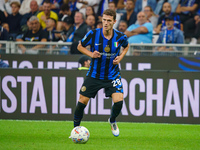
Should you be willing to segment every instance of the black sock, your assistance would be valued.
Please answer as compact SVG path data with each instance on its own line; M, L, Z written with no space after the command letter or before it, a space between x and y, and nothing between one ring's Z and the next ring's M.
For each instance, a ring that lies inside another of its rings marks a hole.
M83 115L84 109L86 106L86 105L80 102L78 102L78 103L75 110L74 117L74 127L79 126L82 118L83 118Z
M111 115L110 120L111 123L115 122L116 117L118 116L121 111L122 107L123 101L121 101L114 103L114 105L112 107Z

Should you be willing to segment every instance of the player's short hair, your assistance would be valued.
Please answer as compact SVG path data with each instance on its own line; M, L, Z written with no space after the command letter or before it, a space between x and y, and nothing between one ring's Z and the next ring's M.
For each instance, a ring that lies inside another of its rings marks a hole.
M116 20L116 12L110 9L107 9L102 13L109 16L113 16L113 19Z

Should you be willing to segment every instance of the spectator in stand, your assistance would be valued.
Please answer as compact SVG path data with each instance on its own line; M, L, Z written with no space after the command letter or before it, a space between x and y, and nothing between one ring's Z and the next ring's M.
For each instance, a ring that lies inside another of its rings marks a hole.
M160 33L161 29L166 27L165 20L165 18L169 16L173 16L174 20L174 26L179 29L182 30L183 30L183 25L181 23L179 15L175 14L177 13L172 13L171 10L171 4L167 2L166 1L163 5L163 10L164 14L159 17L157 27L153 30L157 33Z
M86 10L87 6L91 6L95 9L94 10L96 14L98 8L99 0L77 0L76 6L79 10L79 12L84 13L82 14L86 15Z
M158 20L158 18L154 13L151 7L149 6L145 6L144 8L144 12L146 16L148 21L153 25L153 28L156 28ZM137 24L138 24L138 22L134 23Z
M52 18L56 20L57 22L58 20L58 16L55 12L51 11L51 2L49 0L45 0L43 4L43 11L38 14L37 16L39 20L39 22L44 30L46 27L45 21L49 18Z
M115 29L117 29L121 18L121 15L118 13L116 13L116 14L116 21L113 27ZM115 11L116 12L116 9L117 11L116 4L112 1L108 3L108 8Z
M53 11L58 15L60 10L60 6L62 6L63 2L63 0L49 0L51 4L50 9ZM43 3L47 0L43 0L41 4L42 4L42 6L40 6L39 10L42 11L46 10L45 9L43 4L45 4Z
M121 20L123 20L127 22L128 26L129 26L135 23L137 19L136 13L134 11L135 5L135 1L133 0L127 0L126 5L126 12L121 18Z
M69 30L67 33L66 37L67 37L66 43L67 42L72 42L70 53L71 51L71 54L81 54L77 49L77 47L79 43L79 42L85 35L89 30L89 28L85 22L83 21L85 21L84 16L82 13L78 12L76 12L74 18L74 24Z
M38 5L40 5L42 1L43 0L23 0L20 8L19 13L22 15L28 14L32 12L32 13L36 11L39 11L39 9ZM25 23L27 21L26 19ZM30 15L29 17L31 17Z
M147 18L144 12L139 12L137 16L137 18L138 24L133 24L130 26L128 28L125 32L125 34L126 34L128 38L128 42L131 43L152 43L153 27L153 25L152 24L148 22Z
M24 27L21 31L21 33L17 35L16 40L17 42L19 38L20 40L24 35L24 34L30 30L32 30L32 26L30 20L29 22L30 18L27 20L26 27ZM24 26L25 26L25 25L24 24Z
M19 0L0 0L0 10L4 12L6 18L7 16L8 18L8 14L12 15L10 14L12 14L12 9L10 4L15 1L15 2L19 2L19 5L21 1Z
M91 15L95 16L95 21L97 24L98 18L98 17L95 12L93 7L91 6L87 6L86 9L86 15L85 15L87 19L87 16ZM95 25L96 27L96 24Z
M86 20L86 24L87 24L90 30L95 29L95 24L96 24L95 20L95 16L91 15L87 16Z
M155 0L136 0L135 7L134 11L137 13L141 11L143 11L146 6L150 6L152 9L154 11L156 7L157 3L157 1Z
M198 0L180 0L180 1L177 7L176 12L177 13L178 13L180 17L181 23L183 23L183 26L185 22L191 18L194 17L195 11L197 10L199 2Z
M28 29L27 23L28 19L29 19L33 16L37 16L38 12L39 14L39 10L38 7L39 9L38 2L35 0L31 0L29 7L30 11L30 12L25 14L25 16L24 14L20 23L21 27L22 32L23 31Z
M55 36L56 26L57 23L55 19L51 18L48 18L45 23L46 23L46 29L45 27L44 31L47 32L47 41L54 42L55 42L59 41L59 38ZM52 53L52 50L57 46L55 45L48 45L48 49L46 52L42 52L45 54L46 53Z
M157 26L158 21L158 17L154 14L153 9L152 10L151 6L148 6L144 7L144 12L147 17L147 18L149 21L153 26L153 28L156 28Z
M55 19L51 18L49 18L45 21L46 25L46 29L45 27L44 31L47 32L47 38L48 36L47 41L58 41L59 39L55 36L56 26L57 23Z
M62 23L63 23L64 30L65 32L65 36L69 30L73 25L73 23L74 23L72 18L68 16L69 17L65 17Z
M187 38L191 38L191 40L190 44L193 45L197 44L198 39L200 36L200 7L199 5L199 9L197 13L194 18L192 18L185 22L184 27L184 31L186 39Z
M70 9L69 5L65 3L62 5L61 6L60 11L58 17L59 18L58 21L63 21L64 18L68 16L72 18L73 21L75 13L76 12L72 12Z
M87 5L86 10L85 16L87 17L89 15L94 15L95 17L96 14L93 7L92 6L88 6Z
M159 35L159 37L157 41L157 43L167 44L171 43L172 44L184 44L184 39L183 32L175 27L174 24L174 20L173 16L169 16L165 18L166 26L166 28L161 31ZM180 48L175 47L171 47L161 46L163 47L158 47L156 52L152 55L173 55L176 53L171 53L171 51L175 52L176 51Z
M7 24L8 22L9 28L10 29L9 36L13 39L11 40L15 40L18 33L19 35L20 31L20 24L22 17L19 13L20 5L20 3L16 1L15 1L10 4L12 8L12 13L10 16L9 14L7 18L6 19Z
M66 3L64 3L61 7L61 9L59 13L59 17L58 15L59 18L57 24L56 30L59 31L64 31L62 30L66 31L66 27L65 27L63 22L65 22L64 19L66 18L70 18L70 23L72 20L72 25L74 21L74 12L71 11L69 5ZM63 36L64 38L63 32L61 32L61 34L56 33L55 36L63 40L64 40ZM67 30L68 32L68 29Z
M127 22L122 20L119 22L118 31L119 29L119 31L124 33L127 29L128 27Z
M167 2L171 4L171 12L174 13L175 13L177 7L179 3L179 0L158 0L156 8L154 11L155 14L159 16L163 14L163 10L162 7L163 9L163 5L166 1Z
M42 29L40 25L39 20L36 16L32 16L29 21L30 21L32 30L28 30L23 36L22 39L18 39L19 43L21 41L27 41L32 42L36 41L47 42L48 36L47 38L47 33ZM26 46L19 44L21 45L18 45L22 52L22 54L26 53L27 54L38 54L40 49L46 46L41 44L37 45L33 44L33 46L25 47Z

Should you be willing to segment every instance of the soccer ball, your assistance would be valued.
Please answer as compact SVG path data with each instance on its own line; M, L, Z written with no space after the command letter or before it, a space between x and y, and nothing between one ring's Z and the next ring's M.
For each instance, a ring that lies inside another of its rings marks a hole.
M86 128L82 126L78 126L74 128L71 132L71 136L68 138L71 138L74 143L84 144L85 143L89 140L90 134L87 128Z

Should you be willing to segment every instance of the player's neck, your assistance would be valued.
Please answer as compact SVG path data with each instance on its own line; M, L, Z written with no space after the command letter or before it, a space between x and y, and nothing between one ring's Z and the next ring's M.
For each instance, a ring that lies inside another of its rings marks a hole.
M103 28L103 34L106 39L110 40L112 37L113 33L113 29L109 30L104 30Z

